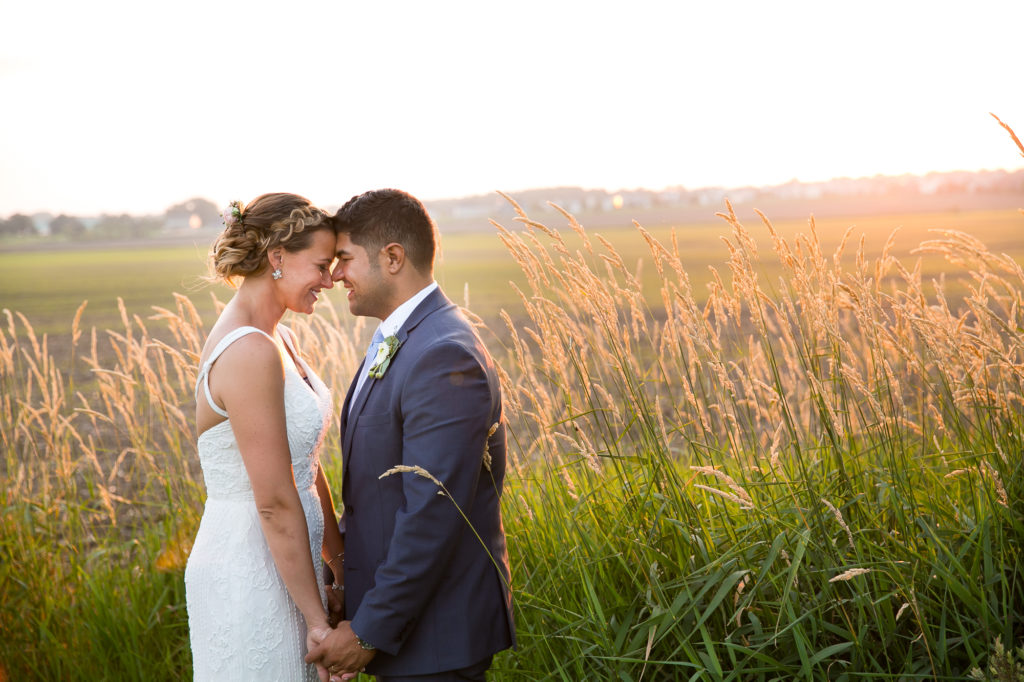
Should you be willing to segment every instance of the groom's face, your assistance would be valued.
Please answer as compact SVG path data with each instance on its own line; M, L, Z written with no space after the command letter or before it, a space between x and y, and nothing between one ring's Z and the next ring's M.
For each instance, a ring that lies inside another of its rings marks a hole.
M386 316L387 284L377 253L372 258L363 247L353 243L347 233L342 233L337 236L336 247L337 264L332 274L333 281L339 282L345 287L350 311L353 315L376 317L383 320Z

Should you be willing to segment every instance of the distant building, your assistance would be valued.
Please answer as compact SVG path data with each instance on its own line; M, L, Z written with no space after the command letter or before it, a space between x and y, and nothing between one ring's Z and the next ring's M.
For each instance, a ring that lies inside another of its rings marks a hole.
M40 213L36 213L30 216L37 233L44 236L50 234L50 226L55 216L47 212L42 212Z

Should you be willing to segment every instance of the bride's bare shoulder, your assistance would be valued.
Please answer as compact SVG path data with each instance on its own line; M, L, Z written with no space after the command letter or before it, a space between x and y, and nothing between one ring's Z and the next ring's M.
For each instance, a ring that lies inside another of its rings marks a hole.
M206 363L222 342L230 336L236 337L227 346L220 349L218 356L214 361L218 364L235 364L229 360L222 363L222 359L239 355L257 360L266 360L275 358L279 355L276 344L265 332L254 326L230 321L222 324L223 320L219 320L212 329L204 345L199 365Z

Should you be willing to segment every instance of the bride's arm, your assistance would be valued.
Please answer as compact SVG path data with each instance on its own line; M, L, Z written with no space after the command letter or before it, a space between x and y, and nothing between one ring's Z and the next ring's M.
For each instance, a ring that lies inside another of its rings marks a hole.
M285 420L283 367L277 347L262 336L253 334L238 340L222 355L217 364L214 391L230 415L230 422L250 480L263 531L276 566L291 597L304 617L308 630L327 626L327 615L321 601L317 576L309 549L308 528L292 471Z
M322 556L333 576L333 585L328 586L328 597L329 623L334 624L344 618L344 576L343 572L344 556L344 540L339 528L331 495L322 466L318 469L316 484L324 519L324 540L322 550Z
M317 470L316 485L320 500L325 522L323 557L330 567L334 575L336 584L342 584L343 578L341 569L344 558L344 539L339 529L337 517L330 490L322 466Z

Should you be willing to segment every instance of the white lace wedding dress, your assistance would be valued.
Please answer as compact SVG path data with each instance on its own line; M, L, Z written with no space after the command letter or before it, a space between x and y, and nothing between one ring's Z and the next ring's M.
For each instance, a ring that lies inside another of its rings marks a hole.
M252 489L228 418L202 433L198 439L198 451L207 490L207 501L185 572L186 597L195 680L317 681L315 668L304 663L306 630L304 620L291 599L278 572L263 533ZM320 452L332 405L329 389L300 358L309 384L301 377L288 353L282 353L285 370L284 396L288 439L293 472L308 526L309 546L315 569L319 569L324 521L315 482ZM200 369L196 389L198 401L201 386L210 405L225 417L229 416L212 402L207 375L213 363L232 342L249 333L267 334L253 327L241 327L227 334ZM290 330L278 326L280 335L296 356ZM321 583L321 599L326 603Z

